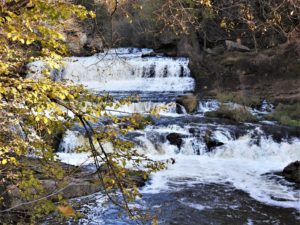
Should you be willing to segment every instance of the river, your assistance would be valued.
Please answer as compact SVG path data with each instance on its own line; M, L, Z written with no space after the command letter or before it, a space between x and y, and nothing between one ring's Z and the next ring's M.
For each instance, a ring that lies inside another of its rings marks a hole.
M173 58L158 56L153 56L153 52L148 49L123 48L115 49L89 57L72 57L67 59L64 69L57 74L58 79L64 78L83 84L96 93L110 92L116 99L135 94L141 96L141 101L122 107L121 111L129 113L137 112L146 114L150 112L153 107L165 106L159 118L154 118L153 124L132 133L131 140L136 143L136 149L154 159L161 160L171 158L175 160L175 164L170 164L167 169L152 175L145 187L141 188L142 199L137 200L136 205L143 209L148 209L159 216L159 224L176 224L180 225L203 224L294 224L300 223L300 193L296 186L276 174L293 161L300 160L300 131L294 128L281 126L265 120L257 123L236 123L228 120L213 118L205 118L204 112L216 109L219 104L216 100L202 99L199 103L198 111L192 115L186 113L184 109L179 110L175 102L176 96L189 94L194 91L195 83L188 67L189 60L185 58ZM119 217L115 206L108 202L101 192L92 197L91 203L83 206L81 211L85 214L85 218L80 220L78 224L134 224L124 216ZM72 153L72 149L83 143L76 131L69 131L65 136L60 145L60 156L63 161L74 164L79 164L85 158L81 155ZM257 116L270 112L268 105L265 101L260 109L248 109ZM209 148L204 140L208 131L218 146ZM177 137L177 144L172 144L168 138L170 134Z

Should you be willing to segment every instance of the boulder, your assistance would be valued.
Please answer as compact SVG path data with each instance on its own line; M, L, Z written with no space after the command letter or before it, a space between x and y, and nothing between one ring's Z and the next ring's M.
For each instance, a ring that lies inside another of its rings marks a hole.
M292 182L294 182L299 185L300 185L300 161L296 161L292 163L291 163L283 169L282 176L286 179Z
M186 109L187 113L192 113L196 111L198 106L198 100L196 96L192 94L188 95L186 95L177 97L176 102L178 104L182 105Z
M182 139L182 135L181 135L177 133L171 133L166 136L166 137L168 141L169 141L171 145L175 145L176 146L180 149L182 145L183 141Z
M228 51L234 51L247 52L251 50L247 47L243 45L239 42L235 42L228 40L226 40L225 43Z
M225 144L222 142L220 142L216 140L210 139L212 140L210 140L207 142L206 143L208 150L211 151L215 148L221 146Z
M217 140L212 137L212 132L208 130L205 134L204 139L204 141L206 145L209 152L213 150L214 148L224 145L224 143Z

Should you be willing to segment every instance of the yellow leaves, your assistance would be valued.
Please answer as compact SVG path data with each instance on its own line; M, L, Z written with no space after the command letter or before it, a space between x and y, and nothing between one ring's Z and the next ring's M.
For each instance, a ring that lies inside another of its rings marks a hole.
M90 17L94 19L95 17L96 19L96 15L95 12L91 11L90 10L89 15Z
M158 225L158 220L156 216L152 219L152 225Z
M6 159L2 159L1 163L2 165L6 165L8 162L8 160Z
M201 0L200 3L205 6L208 7L212 7L212 4L211 0Z
M1 60L0 62L0 74L7 74L8 72L9 64L5 63L4 64Z
M113 151L109 161L116 172L117 178L112 176L109 170L105 185L109 188L116 188L118 179L129 187L123 193L128 200L132 200L139 194L137 189L126 177L128 172L123 168L132 163L142 165L142 157L132 150L134 143L121 139L122 135L135 128L139 129L144 122L144 118L136 114L132 116L124 117L113 116L109 113L104 114L105 109L114 107L114 102L111 96L96 96L82 86L72 83L54 82L49 75L52 68L60 70L62 66L62 54L67 54L67 49L63 42L64 36L57 31L57 27L63 25L64 19L75 14L82 18L89 16L95 18L95 13L86 11L83 6L74 6L64 1L51 1L33 0L28 3L34 2L34 7L30 10L25 9L16 15L8 15L9 21L0 20L2 32L0 36L0 40L3 45L0 49L0 73L1 77L0 88L0 97L7 100L0 103L1 112L7 110L6 116L9 126L5 124L5 129L0 130L0 165L6 168L11 169L10 174L19 171L20 177L13 178L22 192L22 196L27 200L37 199L47 194L43 187L42 181L36 177L36 171L31 168L27 169L23 167L23 161L30 153L45 163L37 165L44 175L54 177L58 183L64 179L63 169L59 163L55 164L55 138L69 128L82 119L89 125L100 124L99 118L106 120L102 127L97 127L93 133L93 144L98 145L97 139L109 144ZM47 74L43 78L42 74L37 80L31 79L21 79L14 69L19 69L30 60L42 60L46 66L38 72ZM56 210L66 217L73 217L77 216L75 211L70 205L62 204L57 207L44 201L38 207L34 207L32 215L41 215ZM131 103L131 98L117 103L117 107ZM150 171L158 169L154 165L146 168ZM15 78L3 74L13 74ZM30 44L37 42L39 47ZM18 158L10 157L17 154ZM90 149L84 148L84 152Z
M220 24L221 29L222 28L226 28L227 24L226 26L226 21L223 19Z
M74 209L69 205L61 205L57 206L58 211L64 216L67 217L75 217L76 215L76 213Z
M26 45L29 45L33 43L34 41L34 39L27 39L26 41Z
M8 16L5 17L6 21L11 22L12 20L12 18Z
M0 164L3 165L7 165L8 163L15 164L17 163L17 161L15 157L8 157L4 156L4 158L0 159Z
M46 125L49 121L50 120L46 117L43 117L43 121Z

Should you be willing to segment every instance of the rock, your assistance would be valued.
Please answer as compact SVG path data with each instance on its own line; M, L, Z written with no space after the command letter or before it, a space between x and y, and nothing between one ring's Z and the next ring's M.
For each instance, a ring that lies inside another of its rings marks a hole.
M138 187L142 187L145 186L145 185L147 181L147 174L143 171L132 170L128 170L127 175L128 178L135 183Z
M182 135L181 135L177 133L171 133L166 136L166 137L168 141L169 141L171 145L175 145L180 149L182 145L183 141L182 139Z
M215 148L223 145L225 144L222 142L220 142L216 140L208 140L210 141L206 142L207 147L209 151L211 151Z
M238 42L234 42L229 40L226 40L225 43L228 51L234 51L247 52L251 50L247 47Z
M158 57L158 56L162 57L166 56L162 53L150 52L151 53L142 54L141 58L142 56L142 58L149 57Z
M205 142L209 152L213 150L214 148L224 145L224 143L217 140L212 137L212 133L209 129L208 131L206 131L204 138L204 142Z
M205 52L209 54L214 55L216 56L224 53L225 49L223 45L219 45L213 48L208 48L204 49Z
M284 178L292 182L294 182L299 185L300 185L300 161L296 161L292 163L291 163L283 169L282 176L286 177Z
M257 118L253 115L250 112L246 107L238 105L239 104L222 104L217 110L213 111L206 112L204 115L208 117L213 117L227 119L240 123L241 122L256 122L257 120Z
M25 157L21 159L22 162L27 164L30 169L40 181L44 189L44 196L48 196L53 202L57 202L59 199L56 193L60 193L66 199L71 199L89 195L98 192L102 190L101 182L97 173L89 167L79 167L59 162L52 163L51 166L55 167L58 163L62 167L65 172L63 180L57 180L44 174L41 168L41 161L37 159ZM7 190L4 192L8 193L4 196L4 204L0 205L0 209L4 209L14 207L19 205L18 210L27 210L30 205L22 204L24 203L24 199L21 195L19 188L15 185L8 184L6 185L0 184L0 190ZM144 186L147 179L144 171L127 170L126 177L133 182L139 187ZM107 171L107 167L103 166L99 169L104 173ZM31 189L33 194L37 193L37 190Z
M178 98L177 96L176 103L182 105L186 109L187 113L192 113L196 111L198 106L198 100L196 96L191 94L192 95L179 96Z
M177 103L176 104L176 113L179 114L186 114L186 109L181 105Z
M68 47L71 54L80 56L85 55L90 55L96 52L102 51L104 48L104 42L102 36L96 31L97 25L94 20L88 19L83 21L75 18L72 18L65 21L65 25L64 29L59 31L65 36L65 43Z

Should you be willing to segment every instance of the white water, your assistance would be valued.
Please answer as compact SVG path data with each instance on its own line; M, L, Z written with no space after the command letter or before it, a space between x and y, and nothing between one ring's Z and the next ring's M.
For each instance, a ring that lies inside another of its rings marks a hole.
M206 101L201 101L199 102L198 111L200 113L205 113L210 111L214 111L218 109L220 106L220 102L216 100L204 100Z
M217 148L212 152L199 155L192 155L192 151L183 151L178 154L174 151L174 146L163 145L168 149L164 149L165 155L156 155L154 159L160 159L172 157L177 162L173 165L170 165L168 169L153 175L150 184L143 189L143 193L157 193L167 191L178 191L178 184L185 184L190 185L202 183L213 183L224 184L228 182L238 189L242 190L250 194L250 196L259 201L268 204L284 207L291 207L300 210L299 197L299 191L288 185L288 182L278 183L275 179L271 179L263 174L280 171L289 163L300 159L300 140L295 140L291 143L284 142L280 143L276 143L270 138L262 138L259 145L253 144L251 134L246 135L241 137L236 140L232 138L228 138L220 132L216 132L217 139L224 141L225 145ZM183 149L187 150L186 145ZM196 139L193 144L197 143Z
M220 108L221 104L223 104L233 109L243 108L250 112L253 115L259 117L266 115L273 112L274 110L274 105L267 102L266 100L262 101L261 106L258 108L252 108L243 106L243 105L231 102L228 102L222 103L217 100L213 99L209 99L207 100L203 100L199 102L197 113L203 114L207 112L218 110Z
M198 184L229 184L249 194L252 198L265 204L296 209L300 211L299 197L299 191L292 187L289 182L279 178L274 180L275 175L265 175L281 170L290 163L300 159L300 139L296 138L292 141L284 141L277 143L258 128L251 130L246 134L237 138L227 126L215 124L216 129L212 131L212 137L216 140L225 144L209 152L204 141L205 132L211 124L204 124L195 122L178 125L182 118L178 117L172 125L154 125L148 126L142 131L137 132L141 135L132 139L136 144L136 149L154 159L161 160L173 157L176 162L165 170L152 175L151 179L148 185L142 189L142 193L156 193L177 191L186 187ZM74 57L66 59L66 64L61 74L63 79L69 79L83 84L96 91L139 91L143 93L152 92L151 99L143 102L123 106L113 113L120 115L124 113L141 113L148 114L156 108L161 108L160 114L169 119L180 115L176 113L176 103L172 100L168 101L160 100L161 92L168 91L184 92L193 90L195 81L191 78L188 66L188 60L184 58L143 57L141 56L152 52L146 49L141 50L133 49L118 49L88 57ZM78 147L88 147L87 140L78 133L69 131L62 140L60 147L60 158L65 162L77 165L84 163L89 163L88 155L71 153ZM220 104L215 100L200 102L198 110L200 114L217 109ZM169 133L176 133L182 135L182 145L180 149L176 146L170 144L166 137ZM260 111L248 109L254 114L268 113L273 109L265 103ZM203 205L187 202L183 203L201 211L205 209ZM199 134L196 135L189 130L192 129L199 129ZM111 152L111 147L108 143L106 147ZM113 110L113 107L106 110Z
M124 48L122 49L113 49L104 53L100 53L89 57L75 57L65 58L63 68L57 76L56 74L56 79L64 79L85 85L90 89L98 91L192 91L194 88L194 80L190 75L190 71L188 67L189 60L185 58L153 57L141 57L152 52L148 49L132 49ZM29 65L29 67L33 72L40 73L41 71L41 62L36 62Z
M108 112L114 115L123 115L135 113L146 114L157 114L167 116L180 116L180 114L177 114L176 109L176 103L174 102L157 102L147 101L145 102L136 102L128 104L122 105L116 108L115 106L109 107L106 108L107 112ZM183 107L182 111L185 112L185 110Z
M289 163L300 159L300 139L295 139L291 142L284 141L280 143L276 143L272 138L264 136L260 138L259 142L253 142L253 134L264 134L259 128L251 131L247 134L236 139L225 129L221 128L213 132L212 136L217 140L225 143L211 152L208 152L202 137L194 137L189 132L190 126L182 127L175 125L168 126L148 126L143 133L143 135L132 139L136 144L136 148L139 152L147 154L150 157L157 160L162 160L170 158L174 158L176 162L174 165L169 165L168 169L152 175L150 184L145 187L142 191L144 193L158 193L168 191L178 191L178 184L182 184L182 188L186 185L191 185L202 183L208 184L213 183L224 184L228 182L238 189L249 193L251 197L261 202L272 205L284 207L290 207L300 210L299 197L299 190L295 190L287 181L272 179L264 174L281 171ZM183 139L183 145L180 149L176 146L170 144L167 140L163 141L160 137L164 137L170 133L177 133L185 136ZM78 143L71 134L69 141Z

